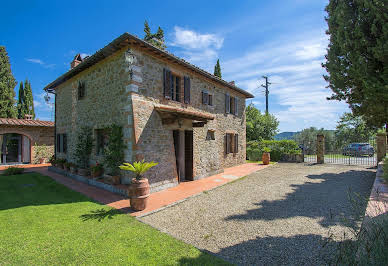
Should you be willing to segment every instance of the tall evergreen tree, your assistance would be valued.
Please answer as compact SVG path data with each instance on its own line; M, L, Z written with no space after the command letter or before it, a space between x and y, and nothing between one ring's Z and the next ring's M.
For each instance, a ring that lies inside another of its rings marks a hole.
M345 100L349 105L353 113L357 116L362 116L369 126L376 127L382 127L385 123L388 132L388 9L387 0L331 0L326 7L328 28L327 34L330 35L330 42L328 48L326 57L327 61L323 65L328 73L328 75L324 77L333 93L330 99L339 100Z
M18 96L18 101L17 105L18 117L19 119L23 119L26 112L25 111L25 104L24 106L25 99L25 95L24 91L23 82L20 82Z
M14 88L17 83L12 73L9 61L8 55L4 46L0 46L0 118L15 118L17 115L15 104L15 98L14 100L15 94Z
M219 59L218 59L216 64L214 68L214 75L220 78L222 78L221 69Z
M26 78L24 90L25 98L25 102L24 102L26 114L32 115L32 118L35 119L34 105L33 100L33 96L31 87L31 83Z
M152 35L151 30L147 21L145 21L144 25L144 29L145 35L143 39L147 42L163 50L165 50L167 47L164 42L164 32L159 26L157 32L158 33L153 34Z

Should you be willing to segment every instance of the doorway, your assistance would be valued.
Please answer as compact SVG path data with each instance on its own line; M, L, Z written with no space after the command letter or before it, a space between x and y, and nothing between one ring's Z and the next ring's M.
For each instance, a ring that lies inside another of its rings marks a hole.
M193 180L193 131L185 130L186 131L180 130L173 130L174 150L175 150L176 166L179 183L180 182Z
M13 133L8 133L0 135L0 164L9 164L26 163L30 163L30 140L25 136L19 134Z

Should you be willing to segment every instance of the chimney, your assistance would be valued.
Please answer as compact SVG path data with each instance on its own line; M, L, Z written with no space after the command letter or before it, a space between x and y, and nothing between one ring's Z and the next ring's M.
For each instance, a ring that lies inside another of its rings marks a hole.
M229 83L234 86L235 86L235 81L230 81Z
M77 54L74 58L70 65L71 65L71 69L72 69L78 65L82 62L82 58L81 58L80 54Z
M28 114L25 114L24 119L28 120L32 120L32 115Z

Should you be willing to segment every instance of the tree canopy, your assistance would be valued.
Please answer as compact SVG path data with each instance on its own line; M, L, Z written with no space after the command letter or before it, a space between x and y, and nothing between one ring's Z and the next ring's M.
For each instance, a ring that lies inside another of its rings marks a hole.
M164 36L164 32L159 26L157 32L154 34L151 33L151 30L147 21L145 21L144 26L144 31L145 33L144 40L149 43L163 50L164 50L168 47L165 45Z
M343 145L354 142L368 142L374 135L374 131L367 127L366 123L362 117L356 116L351 113L344 113L341 117L337 124L335 133L336 139L339 142Z
M222 78L221 69L219 59L218 59L216 64L214 68L214 75L220 78Z
M246 109L246 129L247 141L258 140L272 140L275 135L276 135L278 131L278 127L279 123L275 116L268 114L262 114L253 104L249 104Z
M17 114L15 106L15 98L14 100L15 94L14 88L17 83L12 73L8 55L4 46L0 46L0 118L15 118Z
M326 7L328 28L327 34L331 37L327 52L326 61L323 66L329 74L324 76L325 80L329 83L328 87L334 92L329 99L338 100L345 100L349 105L353 113L357 116L362 116L365 121L369 126L377 128L386 125L386 130L388 130L388 6L386 0L351 0L347 1L337 0L331 0Z
M335 147L334 136L334 131L332 130L325 130L324 128L318 129L314 127L310 127L310 128L303 129L303 130L297 133L294 137L295 140L298 144L303 145L304 151L307 154L315 154L317 145L316 143L318 134L323 134L325 137L325 147L326 151L333 151Z
M30 82L27 80L25 80L24 84L24 88L23 86L23 82L20 83L18 98L17 110L18 112L18 118L21 119L25 118L25 114L32 115L33 120L34 119L35 119L33 96Z

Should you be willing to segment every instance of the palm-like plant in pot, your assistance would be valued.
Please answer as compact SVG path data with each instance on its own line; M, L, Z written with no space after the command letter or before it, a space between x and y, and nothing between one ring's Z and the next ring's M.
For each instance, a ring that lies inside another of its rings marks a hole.
M144 177L144 174L151 168L159 164L155 162L147 162L143 161L137 161L132 164L128 163L124 163L124 164L120 166L120 169L133 172L135 174L135 178L133 178L130 189L130 205L134 210L139 211L144 210L147 204L147 200L149 196L150 190L148 179Z
M124 151L125 147L123 139L122 127L117 125L113 125L108 129L109 133L107 146L104 151L104 165L106 166L106 170L111 177L114 184L120 184L120 170L119 166L124 162Z
M78 169L78 173L83 176L87 176L89 173L89 166L90 156L92 151L93 143L92 135L92 131L90 127L82 127L78 133L77 140L77 142L75 152L75 156L77 161Z

